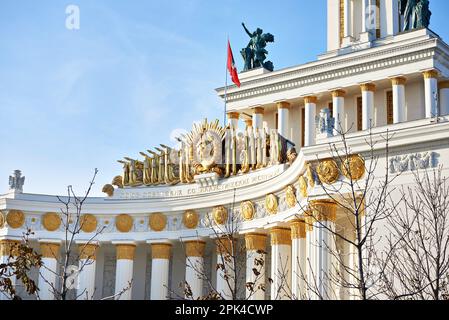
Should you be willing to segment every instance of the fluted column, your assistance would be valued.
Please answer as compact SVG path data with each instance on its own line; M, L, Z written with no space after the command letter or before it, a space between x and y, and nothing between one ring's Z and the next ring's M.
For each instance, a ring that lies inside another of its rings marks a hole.
M194 240L185 242L186 258L186 274L185 278L191 292L191 296L186 294L186 298L190 298L195 300L203 296L203 292L204 268L204 255L206 244L206 242L198 240Z
M291 247L292 245L290 229L286 228L275 227L275 228L270 229L271 243L272 248L271 255L271 277L272 281L271 290L271 300L288 300L291 296Z
M253 126L256 129L262 129L263 127L263 121L264 109L261 107L255 107L253 110L252 120Z
M292 246L292 295L297 299L304 299L306 295L306 284L305 280L307 275L306 270L306 227L305 220L299 219L300 220L295 220L290 223L291 230Z
M350 5L350 1L348 0L343 0L344 2L344 38L346 38L350 36L351 18Z
M305 131L304 138L305 136L304 146L310 146L315 144L315 137L316 129L315 125L316 109L317 97L313 96L309 96L304 98L305 108Z
M132 300L132 282L136 279L133 279L133 272L134 258L136 246L135 244L127 243L117 243L116 246L117 261L116 270L115 293L116 296L115 299L120 300Z
M79 253L79 271L78 276L77 295L77 299L82 300L89 300L93 299L95 288L96 257L97 250L99 245L95 243L78 243Z
M362 98L362 130L368 130L374 126L373 119L374 121L374 94L376 86L372 83L361 84Z
M252 291L247 286L246 295L248 300L265 300L265 274L266 252L266 248L267 234L250 233L245 235L246 251L246 282L252 284Z
M290 129L289 124L289 115L290 103L289 103L285 101L282 101L277 103L278 111L278 133L285 138L289 139L290 138L289 134Z
M438 108L437 103L438 99L437 94L438 96L438 83L437 79L438 73L436 70L430 70L423 72L425 88L425 118L432 118L438 116Z
M227 237L223 237L215 240L217 251L217 274L216 289L218 294L220 294L223 299L227 300L231 300L236 298L236 290L235 285L236 277L236 270L233 257L235 257L235 240L232 240Z
M333 254L335 254L335 236L334 238L336 215L336 205L334 201L321 200L311 202L314 224L313 229L315 244L315 266L316 274L315 281L317 285L317 290L321 299L335 299L335 287L332 280L334 275L335 267Z
M405 89L406 77L396 77L391 79L392 84L393 102L393 123L400 123L405 121Z
M39 290L39 298L42 300L55 300L55 291L57 283L58 266L58 262L60 247L60 242L50 242L43 240L45 241L40 242L40 249L42 257L42 266L40 267L39 274L38 282Z
M227 114L228 118L228 125L230 125L232 129L233 128L237 130L238 128L238 123L240 115L238 112L231 112Z
M169 267L171 252L172 245L169 243L151 243L152 262L151 285L151 295L150 293L151 300L167 300L169 295L168 296L169 273Z
M332 90L333 104L333 111L334 125L335 131L334 129L335 134L340 134L338 133L344 132L345 128L344 121L344 117L345 95L347 93L343 90L334 90L333 92Z
M439 82L439 97L440 111L440 115L443 116L449 115L449 81Z
M316 271L315 268L316 263L315 254L315 234L313 231L313 226L314 222L312 217L311 212L305 212L305 220L306 242L306 281L307 279L306 288L306 298L311 300L317 299L314 288Z
M14 259L18 254L17 246L20 245L20 241L12 240L0 240L0 263L4 263L13 262L10 258ZM12 298L4 292L0 292L0 300L9 300ZM7 278L6 277L15 271L10 268L6 268L3 277ZM14 287L16 283L16 276L12 275L9 279Z

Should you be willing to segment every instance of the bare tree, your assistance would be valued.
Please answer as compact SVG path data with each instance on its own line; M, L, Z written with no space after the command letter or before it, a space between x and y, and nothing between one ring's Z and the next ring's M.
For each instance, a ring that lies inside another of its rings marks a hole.
M443 175L443 169L441 165L438 169L417 170L413 171L414 181L412 186L402 187L401 192L402 205L395 210L388 220L388 228L390 232L388 236L386 248L389 258L381 257L387 271L383 273L383 289L388 298L396 300L402 299L435 300L448 299L449 261L449 188L448 178Z

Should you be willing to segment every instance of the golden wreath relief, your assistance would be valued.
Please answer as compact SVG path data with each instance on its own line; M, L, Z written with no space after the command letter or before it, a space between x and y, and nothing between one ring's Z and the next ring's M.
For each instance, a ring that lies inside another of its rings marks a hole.
M254 218L255 210L253 203L250 201L245 201L241 203L241 213L244 220L249 221L253 219Z
M199 219L199 215L193 210L188 210L184 213L183 218L183 223L187 229L195 229L198 225Z
M80 223L81 229L83 232L90 233L95 231L97 227L97 221L96 217L90 214L85 214L81 216Z
M317 168L317 173L320 180L324 183L328 184L332 184L336 182L338 180L339 176L339 170L337 165L335 161L333 160L324 160L319 163L319 164Z
M21 228L25 221L25 216L23 212L19 210L10 210L7 215L6 217L6 221L9 226L14 229Z
M286 202L290 209L296 206L297 205L296 192L295 188L291 185L288 185L285 191L286 195Z
M59 228L61 224L61 220L60 216L57 213L49 212L45 214L42 219L42 224L47 231L55 231Z
M161 231L165 229L167 220L165 215L161 213L154 213L150 215L149 222L150 228L154 231L160 232Z
M363 158L361 156L357 155L351 155L351 156L344 160L341 165L341 170L344 176L349 179L358 180L362 178L364 176L365 172L365 162Z
M299 185L299 189L301 197L306 198L308 195L308 190L307 181L305 177L304 176L300 176L298 180Z
M219 206L219 207L214 208L213 213L213 217L216 224L221 225L225 224L228 218L228 213L227 209L223 206Z
M133 224L133 220L132 217L126 214L122 214L118 216L117 215L115 223L117 230L121 232L129 232L132 228Z
M278 201L277 197L273 194L268 194L267 196L266 194L265 205L266 209L269 214L272 215L277 214L278 208Z

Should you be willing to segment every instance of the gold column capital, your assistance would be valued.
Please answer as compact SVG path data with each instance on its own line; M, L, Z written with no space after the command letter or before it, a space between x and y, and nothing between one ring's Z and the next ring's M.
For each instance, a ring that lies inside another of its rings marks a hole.
M330 221L335 222L336 220L336 214L337 204L332 200L315 200L310 202L310 204L314 221Z
M21 241L15 240L0 240L0 256L18 256L18 246L20 245Z
M289 102L285 101L281 101L277 102L277 105L278 109L290 109L291 105Z
M318 100L319 99L315 96L308 96L304 97L304 103L307 104L316 104Z
M245 119L245 121L244 121L247 127L252 127L253 124L252 119Z
M449 80L447 81L443 81L439 83L439 89L449 89Z
M249 234L245 234L245 240L246 250L249 251L265 251L266 249L266 245L267 235L262 233L247 233Z
M206 242L204 241L197 240L193 240L191 241L186 241L185 244L186 256L189 257L204 257Z
M41 242L40 245L41 253L43 258L52 258L57 259L59 256L60 244L58 243L49 243Z
M390 79L393 86L398 85L405 85L407 80L405 77L399 76L400 77L395 77Z
M220 237L215 240L216 247L217 253L218 254L223 255L221 254L231 255L235 250L234 251L236 244L236 239L227 237Z
M237 112L230 112L227 114L229 119L233 119L238 120L240 116L241 115Z
M271 229L270 228L271 241L271 245L291 245L291 232L290 228L287 228L275 227Z
M422 73L425 79L437 78L439 74L440 73L436 70L434 69L432 70L427 70L423 72Z
M172 246L171 244L167 243L152 243L151 245L152 255L152 259L164 259L169 260L170 258L170 253Z
M341 89L336 89L338 90L334 90L330 93L332 93L332 97L334 98L341 97L345 97L346 93L347 92Z
M92 260L96 260L96 252L99 246L96 244L79 244L78 246L80 254L79 258L80 260L85 259Z
M362 92L374 92L376 89L376 85L373 83L363 83L365 84L361 84L360 87Z
M259 114L264 115L264 108L260 107L256 107L254 108L253 109L253 114Z
M291 232L291 236L292 240L297 239L302 239L306 238L306 224L305 219L298 219L290 222Z

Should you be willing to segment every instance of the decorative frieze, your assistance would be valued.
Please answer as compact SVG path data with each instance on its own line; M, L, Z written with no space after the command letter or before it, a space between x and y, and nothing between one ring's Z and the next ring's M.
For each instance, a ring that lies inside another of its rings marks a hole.
M115 222L116 227L119 232L127 233L127 232L131 231L131 230L133 226L133 219L130 215L126 214L121 214L116 217Z
M6 216L6 221L9 227L16 229L22 227L25 221L25 216L22 210L9 210L9 211Z
M253 219L255 215L255 208L253 203L251 202L253 201L245 201L241 203L241 214L243 219L247 221L249 221Z
M272 194L267 194L265 200L265 207L267 211L270 215L274 215L277 214L278 210L278 199L276 195Z
M425 169L434 168L438 166L438 158L439 154L435 152L425 152L421 153L417 153L400 156L397 156L390 158L390 173L394 174L395 173L399 173L409 171L413 171L419 169Z
M361 156L357 155L351 155L344 160L341 165L341 171L344 176L349 179L355 180L359 180L360 179L364 176L365 172L365 162L363 158Z
M339 170L337 165L335 161L331 159L321 161L320 162L316 170L320 181L326 184L331 184L335 183L338 180L339 176Z
M44 228L48 231L54 231L58 230L61 224L61 218L59 214L51 212L45 213L42 219L42 224Z
M162 213L154 213L150 215L149 222L150 228L154 231L160 232L161 231L165 229L167 223L167 219L165 215Z
M80 221L80 226L82 231L88 233L90 233L96 231L97 227L97 221L96 217L90 214L85 214L81 216Z
M188 229L193 229L197 228L199 221L199 215L193 210L187 210L183 215L183 222L184 226Z

